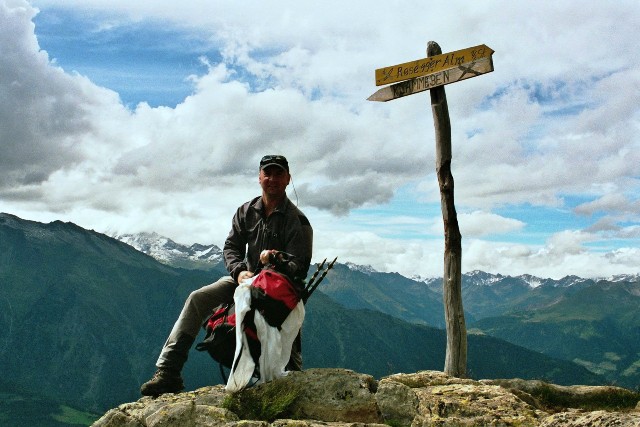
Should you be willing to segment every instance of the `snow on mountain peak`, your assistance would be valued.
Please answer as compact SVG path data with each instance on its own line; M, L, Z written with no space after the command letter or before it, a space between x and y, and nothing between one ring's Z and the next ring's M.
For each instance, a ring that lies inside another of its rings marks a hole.
M607 278L603 278L603 280L605 280L613 282L622 282L626 281L633 282L640 280L640 273L638 274L619 274L611 276Z
M490 286L502 280L505 277L499 274L495 274L487 273L479 270L475 270L470 272L464 275L476 281L478 285Z
M178 264L182 262L193 262L201 264L209 264L213 265L219 263L222 259L222 251L215 245L204 245L196 243L190 246L177 243L170 239L160 235L155 232L140 232L142 233L131 234L111 235L116 239L128 244L139 251L151 256L161 262L172 265Z
M544 280L538 277L527 274L518 276L517 277L527 284L531 289L534 289L544 284Z
M440 277L435 277L416 275L412 275L414 276L408 277L412 280L418 282L429 283L443 279Z
M351 262L346 262L345 265L351 270L361 272L368 275L378 272L370 265L358 265Z

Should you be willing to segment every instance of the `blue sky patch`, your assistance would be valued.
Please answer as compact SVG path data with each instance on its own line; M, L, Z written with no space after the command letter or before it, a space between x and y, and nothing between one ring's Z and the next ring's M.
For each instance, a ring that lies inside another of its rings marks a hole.
M188 76L206 74L208 68L199 58L205 56L212 62L219 62L221 58L219 51L206 38L187 31L151 21L132 22L127 20L120 20L117 16L89 15L58 9L50 9L35 16L36 33L40 47L48 52L51 60L68 72L74 71L87 76L95 83L118 92L123 103L131 108L141 102L146 102L153 106L164 105L174 107L194 91Z

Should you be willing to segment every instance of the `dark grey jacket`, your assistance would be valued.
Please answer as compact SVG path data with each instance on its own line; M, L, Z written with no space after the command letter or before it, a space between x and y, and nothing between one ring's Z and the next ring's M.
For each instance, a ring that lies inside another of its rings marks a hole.
M223 253L226 267L232 277L236 280L241 271L249 271L253 272L262 267L259 261L260 253L267 248L285 252L294 256L287 266L288 274L294 280L302 280L306 277L312 256L312 249L313 233L311 225L305 215L285 196L285 200L275 209L269 217L265 217L262 200L260 196L239 207L232 220L232 228L225 242Z

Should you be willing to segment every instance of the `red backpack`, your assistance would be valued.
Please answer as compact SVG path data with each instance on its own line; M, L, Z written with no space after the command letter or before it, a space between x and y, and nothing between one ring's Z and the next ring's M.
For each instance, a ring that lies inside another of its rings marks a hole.
M251 289L252 309L244 318L244 331L248 339L250 353L257 364L260 354L260 345L253 321L254 310L258 310L270 326L279 327L301 299L301 294L286 276L270 269L263 269L253 280ZM225 303L215 308L212 315L203 324L206 334L204 340L195 347L200 351L207 351L215 361L228 368L232 368L236 345L236 338L235 334L236 322L235 308L233 303Z
M326 259L318 266L317 270L305 286L299 287L294 285L287 276L278 272L271 268L265 268L259 272L252 282L251 291L251 310L245 315L243 329L248 339L249 351L257 366L261 351L260 343L258 339L253 319L255 310L259 311L269 325L275 327L280 327L289 314L301 299L304 303L326 275L329 269L335 264L336 258L327 267L316 282L318 275L325 263ZM225 376L223 367L230 369L233 365L236 347L236 338L235 334L236 322L235 307L233 303L225 303L215 308L212 314L203 324L206 334L204 340L195 347L200 351L207 351L213 359L219 363L223 380Z

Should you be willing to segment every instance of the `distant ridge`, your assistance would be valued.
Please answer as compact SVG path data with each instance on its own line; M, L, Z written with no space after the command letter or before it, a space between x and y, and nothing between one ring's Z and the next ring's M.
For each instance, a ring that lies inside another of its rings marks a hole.
M193 269L211 270L220 267L223 257L222 250L217 246L212 244L206 245L195 243L189 246L177 243L169 238L160 235L154 232L144 232L133 234L112 234L111 237L128 244L141 252L151 256L162 263L182 268Z
M211 268L220 267L222 260L222 251L216 244L205 244L195 243L190 245L177 243L169 238L154 232L142 232L140 233L111 233L110 236L125 243L165 264L186 268L201 269L207 270ZM477 286L490 286L504 281L515 280L526 284L531 288L542 286L567 287L575 284L605 280L614 282L633 281L640 280L640 274L624 274L590 279L572 275L558 279L542 278L527 274L515 276L503 275L499 273L490 273L479 270L474 270L463 274L465 281ZM370 265L360 265L348 261L343 264L351 270L360 272L368 275L375 274L398 274L380 272ZM434 287L441 286L442 277L430 277L412 276L407 278L417 282L422 282Z

